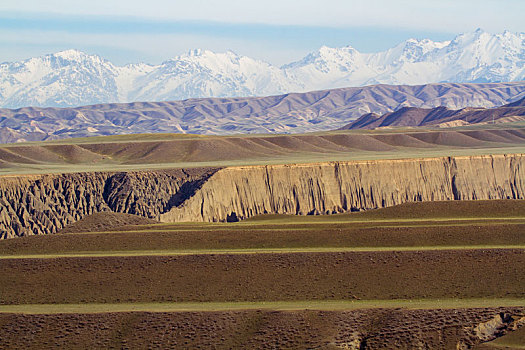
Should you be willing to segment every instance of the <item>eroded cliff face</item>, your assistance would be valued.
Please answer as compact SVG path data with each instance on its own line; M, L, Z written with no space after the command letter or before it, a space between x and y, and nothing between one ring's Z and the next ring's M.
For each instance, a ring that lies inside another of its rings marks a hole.
M84 173L53 175L9 177L0 177L0 238L7 238L37 234L54 233L67 225L93 213L105 211L123 212L158 219L160 213L170 209L174 202L188 195L187 191L179 191L189 184L201 183L218 169L198 169L178 170L117 173Z
M300 214L326 214L391 206L410 201L495 199L525 199L525 155L506 155L433 158L419 159L336 162L313 164L234 167L219 170L188 200L164 214L160 214L161 221L171 222L184 221L224 221L241 219L267 213Z
M84 173L53 175L6 177L0 178L0 238L7 238L27 235L53 233L71 223L96 212L111 211L135 214L168 222L187 221L234 221L260 214L271 213L296 214L327 214L390 206L412 201L489 199L525 199L525 155L506 155L341 162L308 164L235 167L220 169L178 169L166 171L152 171L117 173Z

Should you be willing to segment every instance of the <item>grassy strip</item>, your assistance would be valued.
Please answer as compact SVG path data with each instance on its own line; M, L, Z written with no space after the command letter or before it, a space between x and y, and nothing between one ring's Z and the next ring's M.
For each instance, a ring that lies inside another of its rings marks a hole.
M216 232L224 231L247 230L245 229L256 230L301 231L317 230L320 228L311 225L323 225L323 229L325 225L334 225L337 230L337 225L346 224L365 224L357 228L392 228L433 227L459 227L476 225L477 226L490 226L495 224L516 225L525 223L525 217L511 217L509 218L487 218L483 219L477 218L447 219L414 219L398 220L394 221L390 220L347 220L303 221L291 219L287 220L282 219L254 221L234 223L200 223L184 222L175 224L171 223L163 223L152 225L139 225L129 229L124 230L102 231L82 232L64 233L68 235L73 235L125 233L175 232L188 232L206 230L212 230ZM281 227L284 225L298 225L293 227Z
M401 147L392 151L347 151L326 153L300 152L291 152L282 156L277 156L271 153L257 157L219 160L215 161L189 161L175 160L171 162L157 162L134 164L127 164L125 159L115 159L112 163L94 164L83 163L75 164L64 164L48 163L32 164L10 163L12 167L0 168L0 176L47 174L54 174L103 171L121 171L154 170L181 168L249 166L262 165L297 164L304 164L334 161L353 161L386 160L456 156L471 156L505 154L518 154L523 153L523 145L510 146L502 143L499 147L488 147L474 148L452 147L412 148L405 148Z
M327 301L294 301L250 302L208 302L186 303L113 303L109 304L99 303L75 304L34 304L12 305L0 305L0 313L50 314L65 313L97 313L120 312L185 312L247 310L278 310L282 311L305 310L349 310L379 308L433 309L479 308L494 307L525 307L525 299L452 299L386 300L361 300L349 301L345 300Z
M431 246L409 247L329 247L295 248L269 248L247 249L185 250L146 250L124 251L110 251L78 252L55 254L33 254L11 255L1 255L0 260L5 259L43 259L66 258L93 257L110 257L143 256L173 256L196 255L232 255L255 254L269 254L316 253L372 252L430 251L467 250L519 249L525 249L525 245L477 245L475 246Z
M377 218L372 216L363 218L355 218L350 214L334 214L332 215L275 215L271 215L266 219L264 215L250 218L233 224L235 226L253 226L277 224L286 224L290 225L297 224L335 224L358 223L375 225L376 224L386 225L417 226L420 224L431 226L435 225L439 226L446 225L458 225L478 223L482 224L505 223L508 221L517 221L518 223L525 220L525 216L505 217L459 217L427 218L429 217L415 218ZM209 225L217 226L226 225L226 223L200 223L202 226ZM190 225L196 223L187 222L183 222L176 225ZM172 223L161 223L162 226L175 225ZM232 223L227 223L227 225L232 225Z

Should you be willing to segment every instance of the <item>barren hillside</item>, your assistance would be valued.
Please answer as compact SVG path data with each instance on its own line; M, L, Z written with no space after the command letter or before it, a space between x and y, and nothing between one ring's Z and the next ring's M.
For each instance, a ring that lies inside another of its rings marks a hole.
M454 110L443 107L431 108L404 107L394 112L378 115L374 113L365 114L355 121L342 127L341 130L356 129L370 129L396 127L420 127L420 126L444 128L462 126L474 124L490 124L516 122L521 122L525 121L525 97L515 102L500 107L490 108L465 108L458 110Z
M525 82L514 83L470 84L443 83L412 86L402 85L378 85L289 94L265 97L207 98L168 102L144 102L94 105L74 108L44 108L30 107L15 109L0 109L0 142L5 143L106 135L147 133L181 133L219 135L243 133L295 133L319 131L336 129L367 113L385 114L406 107L432 108L441 106L453 109L468 107L493 107L503 105L523 97L525 93Z

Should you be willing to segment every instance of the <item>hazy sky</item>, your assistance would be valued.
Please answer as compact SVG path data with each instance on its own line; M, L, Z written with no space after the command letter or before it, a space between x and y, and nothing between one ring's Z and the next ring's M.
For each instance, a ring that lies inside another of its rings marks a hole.
M195 48L203 48L219 51L233 50L238 53L280 64L299 59L322 45L335 46L350 45L364 52L374 52L391 47L411 37L438 40L450 40L458 33L472 31L479 27L493 33L505 31L524 32L525 0L366 0L267 0L263 1L235 0L214 1L210 0L139 0L96 0L82 1L60 0L0 0L0 62L17 60L71 48L101 55L119 64L142 61L156 63Z

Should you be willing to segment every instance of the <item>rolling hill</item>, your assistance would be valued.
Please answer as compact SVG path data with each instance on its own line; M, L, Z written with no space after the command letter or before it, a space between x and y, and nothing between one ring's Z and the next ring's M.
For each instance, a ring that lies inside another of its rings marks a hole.
M248 133L297 133L334 130L367 113L383 114L408 107L431 108L441 106L454 109L469 107L494 107L513 102L525 96L525 81L514 83L468 84L443 83L412 86L400 85L378 85L289 94L265 97L207 98L168 102L140 102L125 104L105 104L71 108L50 108L28 107L16 109L0 109L0 143L49 140L76 137L146 133L178 133L218 135Z
M446 127L463 126L473 124L505 123L510 122L525 121L525 98L524 98L513 103L494 108L466 108L458 110L454 110L443 107L431 108L404 107L396 111L380 115L373 113L366 114L353 122L342 127L341 130L350 129L370 129L396 127L417 127L421 126L434 127Z

